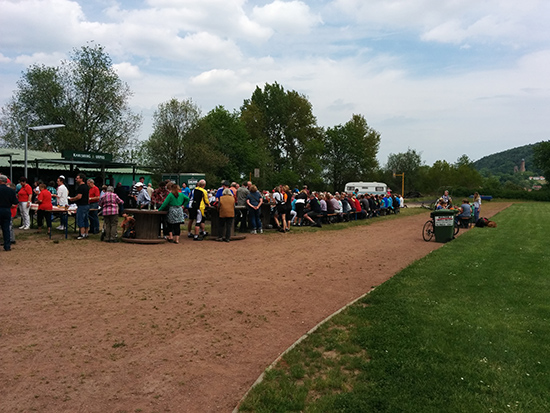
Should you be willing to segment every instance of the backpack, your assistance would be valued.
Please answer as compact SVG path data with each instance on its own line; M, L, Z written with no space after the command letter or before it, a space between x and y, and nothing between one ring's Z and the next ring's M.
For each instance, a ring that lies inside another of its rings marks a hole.
M487 218L482 217L477 220L475 224L476 227L486 227L488 225L489 221Z

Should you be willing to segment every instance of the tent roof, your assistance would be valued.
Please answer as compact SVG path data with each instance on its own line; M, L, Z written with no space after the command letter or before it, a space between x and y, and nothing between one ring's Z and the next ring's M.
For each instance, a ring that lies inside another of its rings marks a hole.
M122 163L109 161L107 162L81 161L66 160L62 158L61 153L41 151L27 150L27 159L29 167L33 168L38 160L40 169L70 170L70 165L78 166L81 170L99 170L104 166L106 170L116 170L115 173L133 173L135 164L131 163ZM0 168L9 168L9 155L11 155L13 166L20 166L24 164L24 149L0 148ZM150 174L150 171L135 168L135 174Z

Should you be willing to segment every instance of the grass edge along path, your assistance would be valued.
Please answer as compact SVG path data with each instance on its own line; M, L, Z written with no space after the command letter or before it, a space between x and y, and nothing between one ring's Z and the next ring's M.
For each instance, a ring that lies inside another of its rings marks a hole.
M423 412L491 412L510 411L550 412L548 389L550 385L550 345L547 339L550 335L550 258L547 251L547 235L550 231L550 204L515 204L493 218L498 224L498 229L476 228L413 264L323 324L293 349L284 354L275 367L266 371L263 382L251 389L238 411L271 412L303 411L310 412L410 411Z

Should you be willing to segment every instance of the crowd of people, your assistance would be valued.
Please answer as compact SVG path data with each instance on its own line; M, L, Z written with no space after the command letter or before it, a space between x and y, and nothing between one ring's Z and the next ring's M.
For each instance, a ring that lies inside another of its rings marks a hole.
M456 217L456 224L459 226L462 220L470 220L472 217L475 224L480 219L481 202L482 204L481 195L477 192L474 193L472 203L468 198L464 198L459 206L453 204L452 198L448 195L450 191L446 190L436 203L435 210L448 209L454 209L458 210Z
M392 213L398 213L404 206L403 196L396 194L361 194L357 191L336 193L310 191L308 187L290 189L289 185L280 185L269 191L262 191L249 181L241 183L222 181L220 188L207 190L205 180L200 180L192 190L184 183L180 186L172 181L161 181L156 189L150 184L146 185L142 176L132 187L127 195L119 182L116 187L104 185L101 189L96 186L94 180L80 173L76 176L75 196L70 197L63 174L57 178L57 184L38 182L31 186L25 177L21 177L18 185L9 184L17 202L9 205L10 228L6 233L10 234L10 240L15 242L12 222L18 211L21 217L20 231L30 229L30 213L31 203L38 203L37 217L38 231L42 231L44 220L49 234L52 229L52 208L56 206L68 208L70 204L76 207L76 225L78 229L77 240L85 240L92 234L102 233L101 239L106 242L118 242L118 217L124 215L125 207L166 211L161 234L170 242L179 243L183 224L187 216L187 236L195 241L201 241L208 234L205 229L205 219L210 207L217 208L219 220L219 231L216 235L218 241L230 242L232 230L254 234L262 233L265 225L284 233L289 232L292 226L307 226L320 227L325 224L361 219L367 219ZM66 214L61 214L61 221L58 230L65 230L68 224ZM7 205L14 199L4 190ZM100 214L103 218L103 229L100 228Z

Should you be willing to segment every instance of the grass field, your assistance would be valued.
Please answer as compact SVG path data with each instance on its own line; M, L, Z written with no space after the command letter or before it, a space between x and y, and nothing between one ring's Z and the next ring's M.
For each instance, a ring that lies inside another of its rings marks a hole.
M286 354L276 367L266 373L264 381L253 389L241 406L240 411L271 412L305 411L317 412L550 412L550 257L547 237L550 232L550 205L541 203L515 204L495 217L499 228L476 228L415 263L322 326L295 348Z

